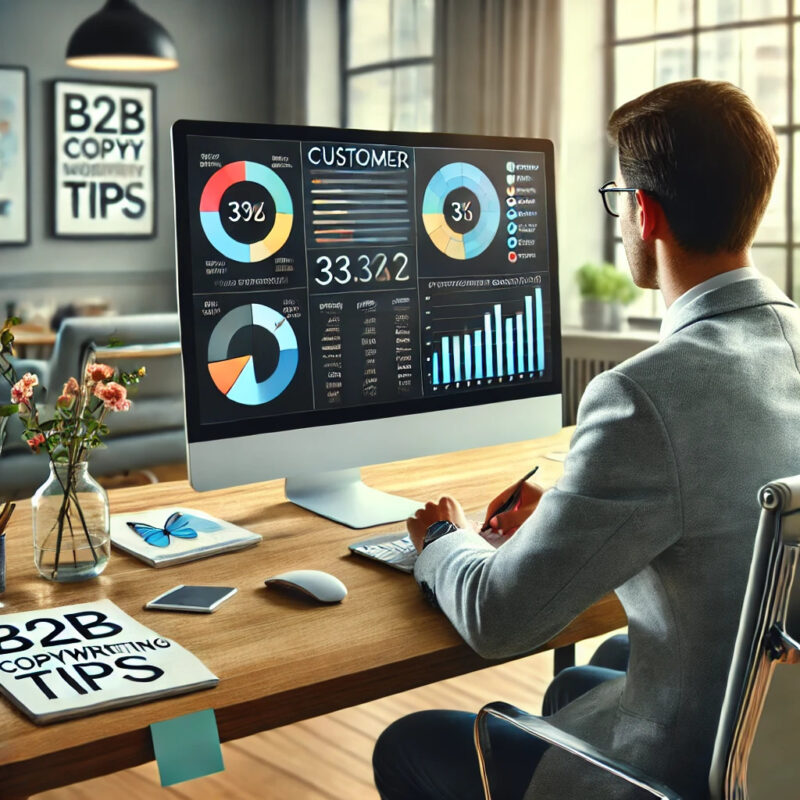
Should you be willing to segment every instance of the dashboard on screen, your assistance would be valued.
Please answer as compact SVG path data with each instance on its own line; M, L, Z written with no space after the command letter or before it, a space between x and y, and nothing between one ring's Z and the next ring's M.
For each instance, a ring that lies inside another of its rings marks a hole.
M560 351L553 187L553 155L551 142L423 134L396 134L332 129L180 122L173 128L179 280L189 441L197 441L464 406L560 392Z

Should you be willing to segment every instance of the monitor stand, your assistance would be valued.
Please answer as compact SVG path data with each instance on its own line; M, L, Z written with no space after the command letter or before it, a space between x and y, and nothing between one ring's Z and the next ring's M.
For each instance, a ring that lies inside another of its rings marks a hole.
M286 477L285 492L288 499L299 506L344 525L358 529L404 520L425 504L371 488L362 482L359 468L354 468L301 476Z

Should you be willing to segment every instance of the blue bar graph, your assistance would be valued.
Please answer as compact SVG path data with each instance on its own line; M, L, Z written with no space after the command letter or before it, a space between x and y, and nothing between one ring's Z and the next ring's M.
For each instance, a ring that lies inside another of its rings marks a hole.
M491 327L491 315L487 312L484 316L484 330L486 350L486 378L494 378L493 357Z
M537 369L544 372L545 366L544 329L543 322L542 295L542 291L540 287L535 288L536 312L536 327L537 349Z
M438 347L431 355L431 382L434 387L478 380L527 375L545 370L545 350L542 288L534 287L533 293L513 301L515 308L509 308L512 301L507 302L505 315L502 303L494 303L491 310L483 313L482 323L476 319L478 327L450 333L441 336Z
M512 320L509 316L505 322L506 355L507 369L506 374L510 376L515 374L514 359L513 324Z
M501 304L494 304L495 328L496 359L497 363L497 373L498 377L504 375L503 362L503 337L501 311Z
M535 372L534 351L533 322L533 306L531 296L525 296L525 303L526 326L527 338L527 356L528 372Z

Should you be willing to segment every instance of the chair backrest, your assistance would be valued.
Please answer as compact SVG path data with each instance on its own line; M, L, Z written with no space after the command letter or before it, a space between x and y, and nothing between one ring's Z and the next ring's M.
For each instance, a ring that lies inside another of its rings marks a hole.
M87 363L97 350L98 359L127 371L146 366L147 377L130 392L133 405L130 412L113 416L109 421L111 431L108 441L110 452L95 451L92 457L99 469L98 458L103 462L105 473L133 468L140 469L184 458L183 446L172 445L180 440L174 435L183 431L184 421L181 360L179 342L180 332L177 312L103 317L79 317L66 319L59 330L50 363L42 366L40 391L37 395L37 402L53 405L69 376L80 378ZM47 476L44 456L31 457L35 464L25 464L23 470L8 459L32 455L22 438L23 426L15 417L9 421L0 466L0 500L5 491L16 497L31 493ZM117 459L114 453L122 453L114 440L128 439L127 447L134 446L130 437L167 434L168 451L154 449L152 441L142 442L140 447L152 449L151 462L144 464L144 457L132 459L128 450ZM0 403L3 402L3 387L0 387ZM121 346L107 348L112 342Z
M180 337L177 313L160 313L98 317L78 317L65 319L58 332L48 372L48 394L54 391L56 397L69 376L79 377L95 349L104 348L111 342L123 345L120 354L124 354L124 347L158 345L177 343ZM149 379L141 384L140 392L146 395L172 395L181 393L181 376L179 355L174 358L165 360L155 359L146 359ZM122 362L126 368L133 368L133 363Z
M772 786L756 794L748 789L749 779L758 772L763 776L764 770L755 769L755 757L770 753L776 743L795 751L800 743L800 716L791 715L791 706L799 707L794 697L800 695L800 670L791 670L778 676L774 673L777 665L794 665L800 662L800 647L791 635L795 630L792 624L797 618L797 602L790 602L800 546L800 474L771 483L760 490L759 497L762 508L745 597L715 744L709 780L710 800L726 800L768 797L800 797L800 790L778 789L778 782L785 779L785 762L767 770ZM767 702L767 694L781 691L783 702ZM770 730L768 743L761 733ZM786 696L789 682L794 690ZM783 742L771 741L777 735ZM786 698L792 701L787 707Z

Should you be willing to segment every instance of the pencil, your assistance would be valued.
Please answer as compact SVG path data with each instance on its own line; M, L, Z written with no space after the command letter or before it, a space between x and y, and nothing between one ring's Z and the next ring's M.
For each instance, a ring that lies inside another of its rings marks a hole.
M514 490L507 500L495 511L492 517L510 510L514 508L521 495L524 483L538 471L539 466L537 465L519 480ZM480 532L484 532L490 530L491 526L487 520Z
M5 503L0 511L0 534L4 535L4 532L13 511L15 507L14 503L9 501Z

